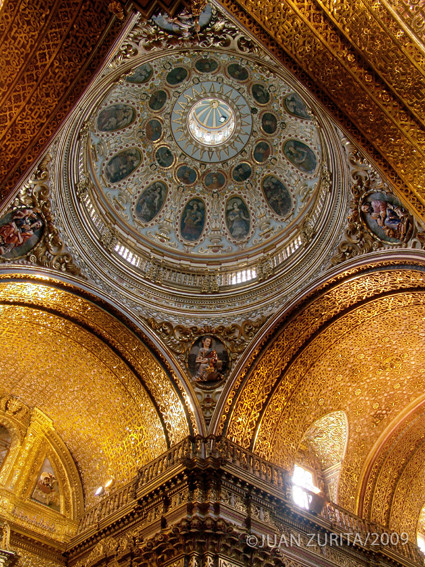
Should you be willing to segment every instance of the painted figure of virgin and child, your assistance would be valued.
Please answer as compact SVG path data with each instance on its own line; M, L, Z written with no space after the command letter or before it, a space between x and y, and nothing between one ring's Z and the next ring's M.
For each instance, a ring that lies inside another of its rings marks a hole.
M222 380L226 371L228 363L228 357L226 349L219 339L207 335L199 338L192 347L189 358L189 364L193 379L199 384L217 382Z

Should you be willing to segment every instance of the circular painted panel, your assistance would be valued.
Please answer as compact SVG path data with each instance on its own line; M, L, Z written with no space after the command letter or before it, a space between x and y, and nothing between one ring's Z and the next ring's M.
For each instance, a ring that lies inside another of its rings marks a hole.
M231 197L226 204L226 221L227 227L233 239L238 240L243 240L248 236L250 229L250 217L248 209L245 203L241 197Z
M126 79L127 82L137 84L142 84L147 82L151 78L153 71L152 66L147 63L136 68L133 73L127 76Z
M114 104L102 110L97 117L97 126L99 131L110 132L124 128L132 124L136 116L136 112L134 108L125 104Z
M292 93L286 97L284 101L285 106L289 113L295 116L305 119L311 119L305 104L297 93Z
M172 153L169 148L165 146L162 146L155 151L155 156L156 160L160 167L164 168L168 168L171 167L174 161L174 157Z
M152 16L152 19L156 25L165 30L186 37L188 37L206 26L210 22L212 15L212 6L208 3L205 8L201 13L197 19L185 8L179 13L172 17L164 13Z
M162 90L158 90L153 93L150 98L148 103L150 108L155 111L161 110L165 104L167 99L167 94L166 92Z
M141 152L136 148L132 148L121 151L110 159L105 168L105 174L108 180L112 183L119 182L131 174L141 163Z
M233 64L228 65L227 70L230 76L234 79L242 82L247 80L249 76L247 69L243 67L239 64L233 63Z
M197 198L192 198L186 205L182 214L180 226L181 236L188 241L195 241L199 239L203 230L205 222L205 206L202 200Z
M43 234L44 224L40 215L32 209L28 208L19 208L7 214L0 219L0 256L7 259L11 259L24 256L32 250L39 242Z
M218 62L215 60L211 58L203 58L196 61L195 66L196 70L201 73L211 73L216 71L218 67Z
M137 218L143 222L149 222L157 216L161 209L165 201L167 194L167 187L163 182L157 181L148 186L142 193L136 204L135 213Z
M254 84L252 87L252 94L254 98L258 104L263 105L268 104L270 100L270 94L265 87L261 84Z
M160 121L155 119L151 119L153 120L148 121L146 125L146 137L149 141L153 142L157 141L161 138L162 134L162 125Z
M204 179L204 183L207 188L211 190L218 189L222 188L225 185L226 179L223 173L219 172L211 172L207 173Z
M255 161L260 164L265 163L270 156L271 152L271 148L269 144L267 142L261 141L254 147L253 156Z
M232 176L235 181L238 182L243 182L247 180L251 175L252 171L252 168L250 164L245 162L243 162L235 166L235 167L232 172Z
M267 203L277 215L284 217L288 215L292 209L292 199L290 193L283 183L279 179L272 175L269 175L263 180L262 187Z
M410 215L401 205L394 195L381 192L375 192L368 195L363 201L360 208L362 218L369 230L382 240L389 243L398 244L407 240L410 236L412 228L412 219Z
M195 182L197 178L197 174L195 170L185 165L183 165L178 168L176 175L180 182L186 185L191 185Z
M288 140L284 145L284 152L286 156L297 168L306 173L312 173L316 169L317 161L315 154L306 144L296 140Z
M169 84L173 86L177 85L184 81L188 76L188 70L183 67L177 67L168 73L166 79Z
M261 126L263 130L266 134L273 134L276 132L277 128L277 119L275 115L271 113L267 112L265 113L264 113L261 119Z

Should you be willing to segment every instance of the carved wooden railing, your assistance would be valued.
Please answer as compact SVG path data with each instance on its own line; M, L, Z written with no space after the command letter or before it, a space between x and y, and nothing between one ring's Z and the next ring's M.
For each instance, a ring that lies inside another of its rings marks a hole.
M424 557L417 545L409 541L406 533L406 538L395 532L389 532L388 529L378 524L363 519L331 502L327 502L321 512L321 516L330 522L332 531L343 535L351 544L356 542L366 548L378 551L388 556L396 556L403 557L416 564L424 564Z
M185 462L210 459L221 459L224 464L232 465L283 491L288 484L287 479L288 475L287 471L261 458L227 439L213 436L205 437L197 436L187 438L162 455L140 469L139 476L139 486L147 484L172 467Z
M147 492L156 485L160 485L166 476L170 477L179 470L184 470L198 464L205 466L209 461L227 471L252 482L272 492L284 501L294 511L301 516L308 516L309 521L315 521L311 513L296 506L292 499L292 484L289 474L286 470L263 459L225 438L212 436L204 437L197 436L186 438L163 454L140 469L138 474L131 482L103 497L101 502L86 512L80 520L78 531L80 535L89 530L97 530L103 522L107 522L119 513L125 512L126 507L137 506L137 499L143 492ZM382 526L363 519L331 502L325 502L319 514L315 516L320 526L327 528L330 532L338 534L351 544L357 543L394 559L406 559L409 564L424 564L424 558L416 545L400 538L399 534L391 533Z

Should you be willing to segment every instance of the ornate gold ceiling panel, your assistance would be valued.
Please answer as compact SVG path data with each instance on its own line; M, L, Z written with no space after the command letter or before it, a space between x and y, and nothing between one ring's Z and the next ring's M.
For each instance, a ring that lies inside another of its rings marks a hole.
M111 315L87 300L62 290L35 282L11 281L0 284L2 353L1 368L1 388L4 393L12 393L30 406L40 407L53 421L57 430L69 447L80 468L88 498L92 497L94 489L110 476L118 482L126 481L141 466L192 432L185 415L191 413L182 402L183 395L172 382L163 366L140 339Z
M388 525L393 529L401 529L408 532L411 538L415 539L418 516L423 504L424 484L425 477L423 467L424 459L422 455L425 448L424 442L425 428L424 413L425 409L423 399L416 407L407 412L405 418L399 419L399 423L391 423L381 436L382 442L378 442L368 458L359 484L357 513L373 521Z
M304 435L302 442L310 446L320 462L321 470L323 471L341 462L344 456L348 434L348 427L346 415L343 411L337 411L325 415L314 423Z
M423 347L425 306L424 279L422 271L393 269L359 275L318 293L315 300L306 300L293 318L289 316L281 331L271 330L269 336L274 336L260 354L255 354L253 368L249 369L249 363L239 376L225 404L219 430L225 431L228 437L266 458L286 467L292 467L301 439L315 421L332 412L344 410L347 414L350 435L340 481L340 504L354 510L361 471L368 454L381 433L404 408L422 395L425 380Z
M43 1L5 0L0 12L0 156L0 202L4 201L15 188L18 181L39 156L63 120L74 105L98 68L121 29L122 23L108 11L108 2L97 0L86 2L82 0L47 0Z
M349 3L305 0L280 2L274 1L264 3L257 0L240 0L237 4L231 0L221 2L299 76L329 108L333 106L334 113L351 132L377 160L404 196L423 218L425 210L425 167L423 159L425 150L424 105L424 54L414 37L406 33L394 11L382 3L357 0ZM398 8L403 12L402 2L398 2Z

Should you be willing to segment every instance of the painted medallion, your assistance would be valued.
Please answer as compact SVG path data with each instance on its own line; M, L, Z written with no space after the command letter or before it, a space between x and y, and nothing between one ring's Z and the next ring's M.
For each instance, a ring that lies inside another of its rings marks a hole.
M226 204L226 223L229 231L233 239L238 240L243 240L248 236L250 229L250 217L248 209L242 198L238 197L231 197Z
M135 212L137 218L146 223L154 219L160 211L166 199L167 193L167 187L163 182L157 181L148 186L142 193L137 202Z
M263 180L262 187L267 203L276 214L282 217L288 216L292 208L292 199L290 193L283 183L279 179L272 175L269 175Z
M112 183L118 182L129 176L141 163L141 152L136 148L129 148L117 154L110 159L105 168L105 174L108 180Z
M197 198L193 198L185 206L181 219L181 234L184 239L188 241L195 241L199 239L203 230L205 222L205 206L202 200Z
M289 140L284 145L284 152L289 161L299 169L306 173L312 173L316 169L317 161L315 154L307 145L297 140Z
M136 116L136 112L134 108L125 104L114 104L102 110L97 117L97 126L99 131L110 132L124 128L132 124Z

